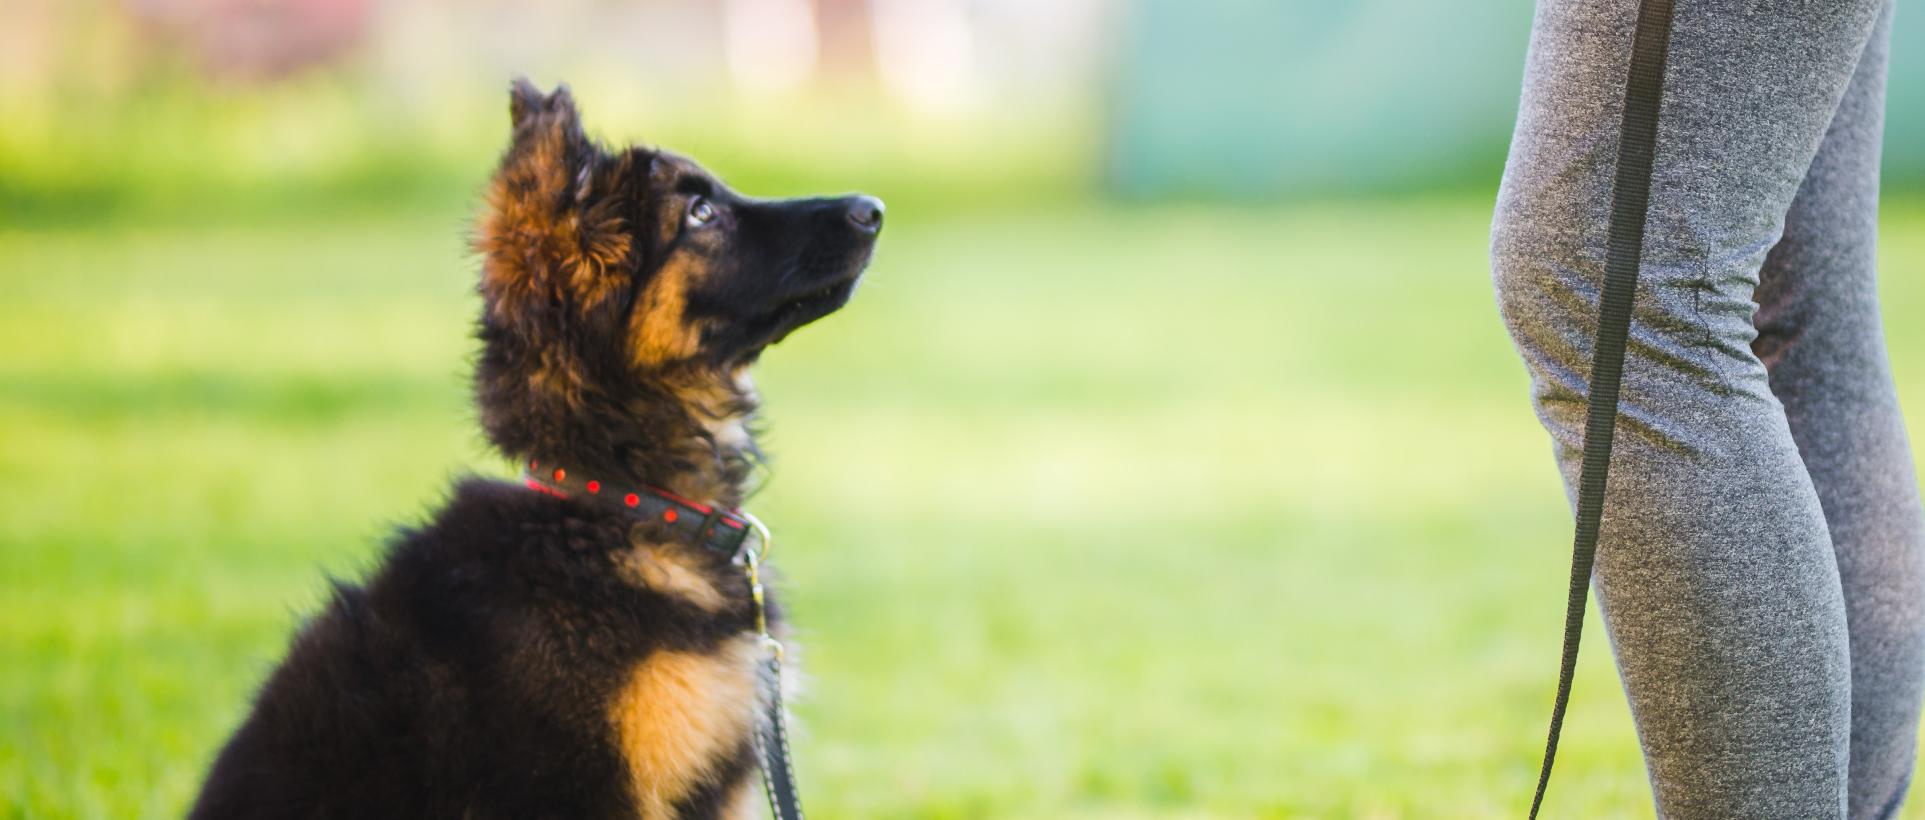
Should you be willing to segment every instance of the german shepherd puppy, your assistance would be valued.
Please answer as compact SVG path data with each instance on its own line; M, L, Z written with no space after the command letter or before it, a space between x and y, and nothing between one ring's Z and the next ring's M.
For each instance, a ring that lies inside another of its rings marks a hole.
M733 556L754 539L737 510L758 455L748 425L756 400L746 372L766 347L846 303L870 257L882 223L882 203L867 196L770 201L741 197L688 159L643 146L609 152L585 136L568 90L545 94L522 80L511 93L512 136L476 226L483 307L474 385L482 423L495 446L530 468L524 484L467 478L428 523L395 536L381 565L362 585L337 584L331 604L300 630L245 721L214 761L192 818L711 818L743 815L755 805L753 734L770 688L749 587Z

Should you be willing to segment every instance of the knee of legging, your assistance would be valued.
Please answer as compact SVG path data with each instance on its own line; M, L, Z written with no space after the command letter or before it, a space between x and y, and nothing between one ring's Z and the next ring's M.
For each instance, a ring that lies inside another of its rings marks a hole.
M1624 378L1623 397L1628 432L1672 450L1698 452L1720 449L1724 430L1701 428L1703 419L1726 419L1742 411L1727 401L1734 391L1761 398L1769 393L1765 370L1748 348L1749 329L1702 312L1702 296L1676 284L1685 271L1681 266L1658 262L1640 276ZM1493 241L1492 266L1498 306L1507 330L1533 377L1534 396L1541 412L1577 413L1585 394L1597 324L1599 291L1604 278L1604 249L1576 249L1554 243L1509 241L1501 234Z
M1746 278L1741 271L1715 271L1691 254L1660 254L1640 260L1634 306L1634 335L1644 344L1691 361L1710 355L1743 365L1752 358L1751 343L1757 336L1751 292L1756 277ZM1515 342L1525 347L1549 336L1568 338L1591 336L1595 330L1600 292L1605 279L1606 255L1604 247L1588 247L1575 243L1520 238L1499 226L1493 237L1491 252L1492 274L1501 315Z
M1527 351L1544 345L1551 340L1589 334L1595 322L1593 286L1586 283L1600 281L1603 261L1580 249L1547 242L1524 239L1501 220L1494 227L1490 252L1491 272L1500 315L1515 344Z

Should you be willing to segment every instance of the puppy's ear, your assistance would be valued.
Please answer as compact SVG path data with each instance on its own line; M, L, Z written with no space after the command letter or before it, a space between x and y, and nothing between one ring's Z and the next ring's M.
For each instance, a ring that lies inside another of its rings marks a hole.
M518 131L534 117L545 105L547 96L535 86L525 77L516 77L511 86L509 111L513 130Z
M525 77L517 77L511 86L509 107L512 129L517 143L546 134L551 134L569 140L582 138L580 116L569 89L564 85L558 86L552 94L545 94Z
M624 271L631 245L619 199L590 194L628 173L627 157L608 157L584 135L572 96L565 86L545 95L525 79L517 79L510 92L510 112L515 134L489 189L486 207L477 225L476 248L484 255L482 291L492 317L517 325L537 315L544 305L568 304L587 312L609 302L626 281Z

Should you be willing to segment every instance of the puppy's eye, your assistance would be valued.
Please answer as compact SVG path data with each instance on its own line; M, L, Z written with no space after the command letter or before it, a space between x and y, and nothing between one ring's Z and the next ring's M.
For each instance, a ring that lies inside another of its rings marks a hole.
M700 197L695 197L690 202L687 212L687 223L692 227L704 226L714 220L718 212L716 206L707 199Z

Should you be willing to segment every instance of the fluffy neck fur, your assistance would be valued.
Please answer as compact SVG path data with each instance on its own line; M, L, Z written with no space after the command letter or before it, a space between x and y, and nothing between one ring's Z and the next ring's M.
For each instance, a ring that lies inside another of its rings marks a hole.
M757 399L745 367L728 372L696 365L670 367L602 384L586 379L557 379L539 354L515 344L506 335L484 326L481 334L484 348L476 370L475 390L483 428L499 450L525 464L530 458L609 483L649 485L695 500L728 508L739 506L750 489L750 479L761 458L750 430Z

